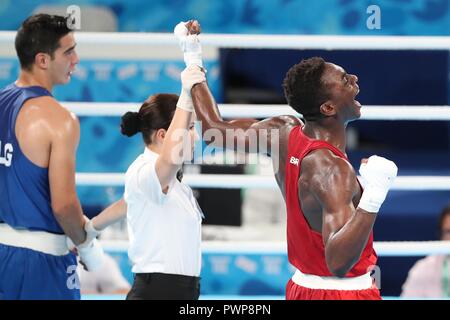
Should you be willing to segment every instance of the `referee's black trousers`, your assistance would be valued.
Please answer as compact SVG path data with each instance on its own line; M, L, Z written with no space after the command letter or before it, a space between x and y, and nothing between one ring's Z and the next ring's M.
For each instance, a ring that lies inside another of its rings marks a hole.
M159 273L137 273L135 276L133 285L127 296L127 300L196 300L199 298L200 290L200 278L198 277L180 275Z

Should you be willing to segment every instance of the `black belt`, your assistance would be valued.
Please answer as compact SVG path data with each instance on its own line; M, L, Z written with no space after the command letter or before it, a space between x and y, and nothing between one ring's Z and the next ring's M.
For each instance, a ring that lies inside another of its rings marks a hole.
M135 277L147 283L153 280L170 281L174 281L195 287L199 285L200 281L200 277L181 275L174 274L158 273L137 273L136 272Z

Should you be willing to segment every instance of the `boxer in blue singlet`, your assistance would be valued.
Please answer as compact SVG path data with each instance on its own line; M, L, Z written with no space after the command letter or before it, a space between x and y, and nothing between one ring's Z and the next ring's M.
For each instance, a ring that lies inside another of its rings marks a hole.
M67 248L67 236L77 247L81 260L88 264L101 256L102 252L95 240L95 234L90 233L88 220L83 214L75 189L75 158L79 137L79 123L76 117L57 102L51 94L54 85L68 83L76 65L79 61L75 48L76 44L72 30L68 26L65 17L40 14L25 19L16 36L15 45L21 68L18 80L0 91L0 299L81 299L75 271L77 263L76 258Z

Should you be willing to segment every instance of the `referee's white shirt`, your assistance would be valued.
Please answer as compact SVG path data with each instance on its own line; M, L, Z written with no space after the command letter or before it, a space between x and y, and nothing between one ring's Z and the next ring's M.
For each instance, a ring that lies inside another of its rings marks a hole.
M144 153L138 156L128 169L125 176L125 189L124 198L127 204L127 221L130 245L128 254L133 266L131 270L135 273L150 273L154 272L194 276L199 276L201 267L201 230L202 214L190 187L174 178L170 183L167 194L163 193L155 168L157 154L146 148Z

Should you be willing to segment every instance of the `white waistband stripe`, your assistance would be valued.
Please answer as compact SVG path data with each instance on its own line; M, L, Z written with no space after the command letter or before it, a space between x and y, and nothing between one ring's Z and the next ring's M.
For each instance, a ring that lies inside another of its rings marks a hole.
M373 284L372 278L369 272L361 276L349 278L327 277L305 274L298 270L296 270L292 278L292 281L300 286L312 289L339 290L361 290L370 289Z
M26 248L48 254L58 256L62 256L69 253L66 242L66 236L62 235L54 234L43 231L39 231L21 230L15 229L5 223L0 223L0 243L6 245L17 247Z

